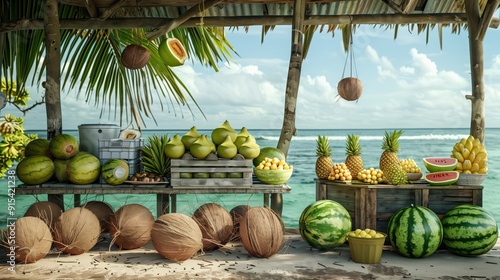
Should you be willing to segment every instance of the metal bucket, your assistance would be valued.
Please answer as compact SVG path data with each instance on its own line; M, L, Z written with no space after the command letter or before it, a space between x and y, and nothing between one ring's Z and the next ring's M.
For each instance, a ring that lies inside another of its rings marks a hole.
M98 145L99 139L115 139L119 137L120 131L120 126L113 124L83 124L78 126L79 134L79 150L82 151L88 152L92 154L97 157L99 157Z

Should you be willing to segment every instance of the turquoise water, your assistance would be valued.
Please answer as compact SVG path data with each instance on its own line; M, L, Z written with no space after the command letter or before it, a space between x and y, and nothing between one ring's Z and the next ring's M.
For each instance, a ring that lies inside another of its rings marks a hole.
M384 130L376 129L368 130L299 130L298 135L293 138L288 154L287 163L294 165L294 172L292 178L288 182L292 189L291 193L283 195L284 204L283 213L283 219L287 227L298 227L298 220L302 211L306 206L315 201L315 173L314 169L316 158L315 152L317 135L328 135L333 152L332 157L335 162L343 162L345 158L344 146L346 135L350 133L360 134L360 141L365 167L378 167L379 156L382 152L381 145ZM439 156L448 157L455 143L469 135L469 129L403 129L404 133L400 139L400 147L399 158L413 158L421 168L425 170L421 158L426 157ZM483 200L483 207L491 212L500 225L500 206L497 202L500 197L500 186L496 183L500 176L500 129L487 129L485 142L488 153L488 175L484 183ZM241 204L262 205L262 195L242 195L178 195L177 211L190 215L201 205L207 202L216 202L228 209ZM156 213L156 195L82 195L82 201L98 200L109 202L116 210L122 205L132 203L139 203L151 209L152 213ZM254 136L261 147L276 146L280 134L279 130L248 130ZM46 195L35 196L23 196L17 195L15 199L15 216L20 217L32 203L38 200L46 200ZM3 178L0 184L0 228L4 228L8 212L7 202L8 196L7 179ZM181 135L188 132L179 130L150 130L142 132L144 139L153 134L174 136L177 132ZM65 200L66 208L72 207L72 199L70 195ZM64 131L78 138L78 131ZM41 131L34 131L41 138L45 137L45 133ZM200 130L199 133L210 134L211 130Z

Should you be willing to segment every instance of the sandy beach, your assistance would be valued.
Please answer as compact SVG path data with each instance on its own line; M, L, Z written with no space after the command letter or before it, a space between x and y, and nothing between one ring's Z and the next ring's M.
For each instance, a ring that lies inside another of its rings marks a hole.
M394 252L390 246L385 246L380 264L362 264L351 261L348 243L331 251L319 251L311 247L301 238L296 229L287 229L284 246L281 251L269 258L257 258L250 255L240 242L230 242L222 249L204 253L181 263L173 262L160 256L149 242L145 247L133 250L119 250L116 246L109 247L110 240L108 235L90 251L81 255L69 256L52 251L44 258L33 264L17 264L12 272L5 255L0 256L0 279L138 279L142 278L155 279L383 279L500 279L500 241L489 253L475 257L463 257L451 254L445 249L440 249L432 256L421 259L412 259L403 257Z

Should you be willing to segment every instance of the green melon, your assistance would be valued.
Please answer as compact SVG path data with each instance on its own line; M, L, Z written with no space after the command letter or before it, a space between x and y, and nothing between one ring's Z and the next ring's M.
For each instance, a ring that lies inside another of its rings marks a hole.
M89 184L95 182L99 176L100 172L100 162L98 158L91 154L87 152L78 152L75 156L71 158L67 165L67 172L68 178L72 183L81 185L82 184Z
M61 134L56 136L51 140L49 144L49 148L50 152L54 158L59 159L68 159L72 157L78 153L79 149L78 142L75 137L68 134Z
M158 51L160 56L166 65L171 67L183 65L188 56L186 51L183 45L178 39L174 38L168 38L162 41L159 46Z
M447 157L426 157L428 158L423 158L424 165L429 172L451 171L455 170L459 161L455 158Z
M58 159L53 159L55 168L54 173L55 177L58 182L63 182L65 183L70 182L67 173L67 165L69 161L70 160Z
M103 180L107 183L111 185L119 185L123 183L128 179L129 175L129 168L128 164L125 160L119 159L110 159L103 164L101 168L101 176Z
M25 150L25 156L28 157L36 155L44 155L50 157L48 158L52 158L52 156L49 149L49 140L45 139L42 139L38 138L40 139L35 139L31 141L26 145Z
M338 202L331 200L319 200L308 205L303 211L299 220L299 230L302 237L308 244L315 248L322 250L327 250L335 248L342 245L346 240L347 234L352 228L352 223L351 218L347 210Z
M54 164L52 160L48 157L44 155L33 155L35 156L26 157L17 165L16 170L16 175L18 176L19 180L26 184L33 185L42 184L46 182L51 179L54 173Z
M440 172L436 172L425 174L424 178L430 185L437 186L444 186L451 185L457 182L459 178L459 174L460 175L458 171L442 171Z
M443 237L443 228L439 218L432 210L422 206L412 206L400 209L393 215L389 221L387 233L392 246L400 255L411 258L423 258L432 255L440 247Z
M498 238L498 225L493 215L488 211L480 206L468 205L460 205L446 212L442 219L443 231L444 229L443 243L449 251L455 254L465 256L475 256L487 253L495 246Z
M254 166L258 166L266 157L271 158L271 159L275 157L281 160L281 159L286 160L286 157L284 153L279 149L272 147L265 147L260 149L260 153L257 157L253 159L253 164Z

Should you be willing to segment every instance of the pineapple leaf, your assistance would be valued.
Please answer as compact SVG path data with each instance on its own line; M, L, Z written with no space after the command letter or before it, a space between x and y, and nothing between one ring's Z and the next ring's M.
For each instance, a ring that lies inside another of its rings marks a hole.
M384 131L384 135L382 145L382 150L390 152L395 152L396 154L399 150L399 139L403 132L402 130L395 130L391 132Z
M361 150L362 150L361 146L359 144L360 135L358 134L347 134L346 143L346 151L345 149L346 155L355 156L357 156L361 154Z
M325 156L328 157L330 156L332 151L330 146L329 144L329 140L327 136L322 136L318 135L318 137L316 141L317 145L316 150L316 155L319 157Z

